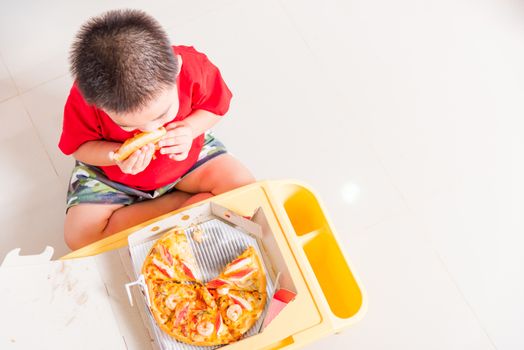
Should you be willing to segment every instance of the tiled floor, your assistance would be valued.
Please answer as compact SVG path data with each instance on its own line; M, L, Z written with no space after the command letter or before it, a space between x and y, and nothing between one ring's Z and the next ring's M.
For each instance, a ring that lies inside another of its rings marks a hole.
M231 151L245 162L259 178L298 178L311 184L320 193L343 240L344 246L369 293L369 312L361 322L341 334L315 342L307 349L524 349L524 297L524 219L524 161L524 103L524 10L517 1L480 0L318 1L281 0L161 1L92 1L83 3L54 0L40 3L26 0L0 3L0 152L1 172L0 257L12 248L21 247L23 253L37 253L47 245L55 247L56 257L68 252L62 238L65 192L72 161L61 154L56 146L60 130L62 108L71 83L67 67L67 51L72 38L81 21L104 10L124 6L146 9L164 24L174 43L189 44L206 53L220 67L235 96L229 116L215 129Z

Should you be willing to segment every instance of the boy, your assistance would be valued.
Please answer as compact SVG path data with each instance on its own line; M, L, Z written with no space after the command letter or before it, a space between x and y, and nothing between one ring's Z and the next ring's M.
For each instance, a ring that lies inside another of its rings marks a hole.
M227 112L232 95L223 80L219 71L205 55L188 46L171 46L165 33L156 20L142 11L132 10L118 10L109 12L90 20L82 26L72 47L70 59L74 83L64 109L63 129L58 147L67 155L72 155L77 160L70 182L64 231L65 241L71 249L76 249L119 231L178 208L253 182L253 176L241 163L226 152L222 144L207 132ZM151 131L164 125L168 132L158 144L159 150L149 143L122 162L114 161L112 155L125 140L142 131Z

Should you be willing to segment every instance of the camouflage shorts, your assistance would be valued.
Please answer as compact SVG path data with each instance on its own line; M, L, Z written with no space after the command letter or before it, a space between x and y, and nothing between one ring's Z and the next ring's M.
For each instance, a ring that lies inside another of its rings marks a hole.
M199 155L197 162L181 177L172 183L152 191L142 191L108 179L100 168L86 164L77 161L72 173L67 194L67 206L66 211L73 206L84 203L111 204L118 204L127 205L144 200L153 199L175 190L175 186L179 181L201 165L213 158L219 155L227 152L224 145L210 133L206 133L204 145Z

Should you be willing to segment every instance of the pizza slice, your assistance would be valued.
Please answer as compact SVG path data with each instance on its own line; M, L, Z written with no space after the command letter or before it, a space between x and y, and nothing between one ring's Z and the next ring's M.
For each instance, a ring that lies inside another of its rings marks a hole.
M192 345L205 346L225 344L235 340L224 323L218 309L216 301L208 290L204 286L199 286L195 288L196 294L191 296L181 295L179 300L175 305L172 313L165 325L164 330L173 337L179 341L187 343Z
M180 311L184 309L187 303L188 308L192 301L197 299L199 285L184 284L168 281L155 282L153 281L147 281L150 302L151 306L150 308L153 315L159 326L164 330L169 330L168 323L170 323L173 317L183 318L185 316L180 314Z
M217 301L219 312L224 322L235 339L238 339L254 325L263 312L266 301L266 293L261 293L257 291L237 291L231 290L225 295L220 296Z
M227 265L218 277L208 282L205 287L217 290L218 294L225 295L230 290L241 290L265 292L266 288L266 277L259 257L254 247L250 246L234 260Z
M194 273L196 264L194 257L191 252L187 238L183 231L175 229L167 233L155 243L145 260L142 272L146 280L150 279L158 281L162 281L167 280L179 282L196 282Z
M228 328L225 324L217 307L213 308L191 310L189 317L189 321L187 324L187 330L188 336L192 345L203 346L226 344L236 340L233 336Z
M162 282L153 287L153 294L150 290L151 305L151 309L157 323L162 330L177 340L192 344L192 336L191 331L193 314L199 310L208 310L210 307L202 295L202 284L186 284L175 282ZM216 303L211 299L214 305L214 310L216 310Z

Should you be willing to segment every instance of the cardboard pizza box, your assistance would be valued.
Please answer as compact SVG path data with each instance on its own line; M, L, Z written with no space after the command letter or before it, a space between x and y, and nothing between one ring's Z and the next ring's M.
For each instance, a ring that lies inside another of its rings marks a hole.
M280 250L275 247L276 242L260 207L250 220L210 201L170 216L141 228L129 236L129 246L88 257L56 261L51 261L52 248L48 247L40 256L19 256L19 249L12 250L5 258L0 268L0 307L5 310L0 317L0 348L68 348L77 347L89 349L178 349L176 342L156 328L145 304L147 299L135 290L133 297L136 303L129 303L131 297L129 285L135 281L142 264L133 259L136 247L145 242L153 242L169 229L178 227L190 230L213 223L212 230L217 230L217 222L229 228L228 237L235 239L230 232L238 232L252 238L263 261L268 282L268 302L264 313L256 326L251 329L248 336L255 336L262 332L290 301L298 294ZM285 300L278 296L286 292L289 297ZM242 340L229 346L239 346ZM181 349L189 348L182 344Z
M246 333L243 339L235 343L242 343L243 340L260 334L286 305L293 300L297 293L295 285L289 277L289 272L281 252L276 246L274 235L267 223L266 217L262 209L258 208L252 218L247 218L213 202L207 202L154 222L129 235L129 248L133 269L127 273L136 280L126 285L131 303L136 302L146 325L149 329L161 349L190 349L187 345L176 341L158 327L153 317L146 306L149 302L148 292L141 273L143 263L153 244L167 232L174 228L178 228L184 230L198 267L194 272L198 280L206 282L217 276L226 264L233 260L249 246L253 246L261 258L266 278L266 290L268 297L264 311L256 324ZM276 294L281 295L284 289L289 297L285 300L272 298ZM140 286L141 293L134 293L133 297L130 286ZM199 240L193 240L193 234L198 231L199 235Z

